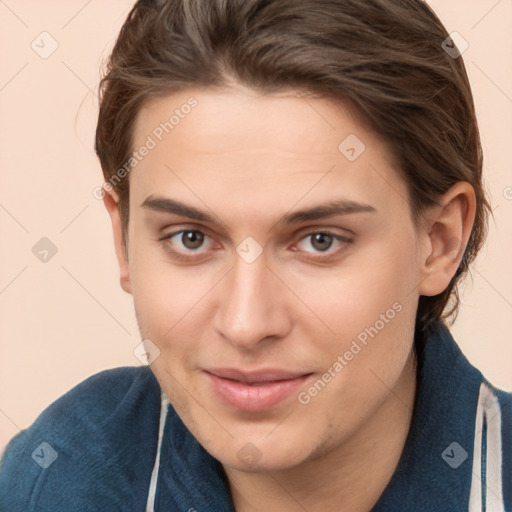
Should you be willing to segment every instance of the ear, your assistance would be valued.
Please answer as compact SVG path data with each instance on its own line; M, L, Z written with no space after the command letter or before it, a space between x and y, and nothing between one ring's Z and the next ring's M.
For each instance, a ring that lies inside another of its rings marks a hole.
M115 250L120 269L120 282L122 289L126 292L131 294L132 290L130 278L129 265L127 255L127 250L123 241L123 232L121 220L119 212L117 194L112 190L107 190L103 187L103 201L111 220L113 231Z
M468 182L457 182L441 197L439 204L429 209L424 216L425 226L421 233L421 253L420 282L418 289L420 295L431 296L438 295L446 289L457 270L462 259L473 227L476 210L476 196L473 188Z

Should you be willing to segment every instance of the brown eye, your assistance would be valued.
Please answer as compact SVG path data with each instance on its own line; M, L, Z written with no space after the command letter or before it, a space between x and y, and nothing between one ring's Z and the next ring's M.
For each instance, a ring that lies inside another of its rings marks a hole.
M304 235L297 245L301 251L302 251L318 258L328 258L333 257L341 253L348 245L352 243L352 240L344 236L326 231L312 231Z
M197 249L203 244L204 240L204 234L198 231L182 231L181 240L182 244L188 249Z
M194 257L203 254L208 248L212 246L212 241L209 236L199 230L181 229L165 236L159 239L166 251L179 259L183 259L189 257Z
M311 236L311 245L316 249L320 251L324 251L329 249L332 245L333 241L333 236L323 233L317 233L312 235Z

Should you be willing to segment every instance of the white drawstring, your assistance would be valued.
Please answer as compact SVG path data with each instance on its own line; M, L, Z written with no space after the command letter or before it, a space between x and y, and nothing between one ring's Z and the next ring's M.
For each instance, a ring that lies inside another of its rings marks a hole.
M146 512L154 512L155 508L156 490L157 486L160 462L160 454L166 418L167 415L168 399L162 391L162 397L160 411L159 428L157 448L155 460L152 472L148 495L146 507Z

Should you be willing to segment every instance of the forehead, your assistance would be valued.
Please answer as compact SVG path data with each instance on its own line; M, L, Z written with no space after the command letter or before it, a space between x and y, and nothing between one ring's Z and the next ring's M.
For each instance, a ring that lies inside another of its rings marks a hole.
M407 195L405 184L394 168L389 149L377 135L366 128L348 106L330 100L304 96L294 91L266 96L241 87L226 90L190 89L151 100L139 111L134 128L133 149L137 150L151 141L152 148L130 174L130 194L139 205L148 196L156 193L175 197L182 194L199 206L198 198L224 197L217 203L220 207L228 196L233 207L238 199L241 206L248 206L248 201L283 208L289 208L301 200L303 206L321 199L336 199L343 195L349 200L391 205L404 201Z
M149 132L164 130L164 137L199 155L204 153L213 154L226 151L239 152L250 150L274 150L299 154L310 154L338 156L338 145L346 134L357 132L371 145L382 145L377 136L360 123L353 108L346 104L325 98L314 98L293 90L264 95L250 89L238 86L221 90L205 89L190 89L147 101L139 112L134 126L134 143L141 142ZM171 119L171 126L168 134L163 125ZM195 107L189 107L189 103L195 103ZM195 136L190 139L191 131Z

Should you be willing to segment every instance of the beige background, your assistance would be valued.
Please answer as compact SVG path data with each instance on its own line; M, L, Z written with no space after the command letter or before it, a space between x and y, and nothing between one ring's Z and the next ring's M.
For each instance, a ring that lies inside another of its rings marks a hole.
M83 379L101 370L118 366L140 364L131 351L140 342L130 296L121 291L108 217L102 202L93 197L93 189L102 183L99 165L93 151L93 143L100 62L107 54L132 2L127 0L0 0L0 180L0 450L20 429L28 427L46 406ZM485 176L495 214L488 243L464 292L464 306L452 331L469 360L496 385L512 391L512 347L510 329L512 314L512 274L509 264L512 242L512 180L511 163L512 129L512 3L508 0L431 0L431 4L450 31L458 31L470 44L463 56L472 82L485 152ZM31 251L42 237L48 237L59 251L44 264ZM58 43L58 48L51 56L44 55Z

